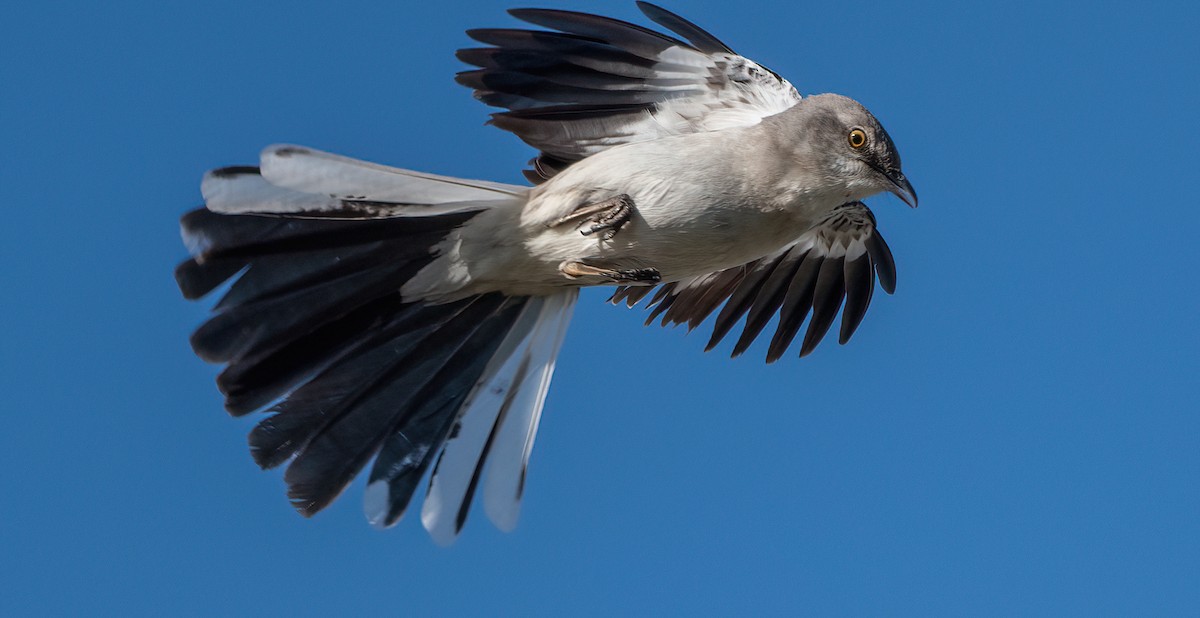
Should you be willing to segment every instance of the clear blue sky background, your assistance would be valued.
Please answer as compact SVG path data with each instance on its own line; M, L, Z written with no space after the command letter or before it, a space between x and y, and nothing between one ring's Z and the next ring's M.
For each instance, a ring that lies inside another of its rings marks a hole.
M899 293L880 296L850 346L823 345L812 357L762 365L763 344L738 361L700 352L706 336L641 326L641 313L604 305L602 292L584 294L549 397L520 527L500 534L477 512L455 547L436 548L412 516L390 532L369 528L360 513L361 485L312 521L290 510L279 474L257 472L244 447L252 419L227 419L212 380L217 370L192 357L186 338L206 311L179 298L170 271L183 256L176 217L199 203L198 181L206 168L254 161L262 145L284 141L438 173L516 182L530 149L483 122L487 110L452 81L467 27L513 25L502 2L446 0L439 2L14 3L0 24L0 274L3 285L0 390L0 613L267 614L592 614L1194 615L1200 604L1200 433L1197 264L1198 11L1192 3L1048 3L676 2L669 5L811 93L840 92L868 104L894 136L922 202L914 212L889 195L871 201L900 266ZM641 20L632 3L564 0L557 5ZM614 371L636 387L605 388Z

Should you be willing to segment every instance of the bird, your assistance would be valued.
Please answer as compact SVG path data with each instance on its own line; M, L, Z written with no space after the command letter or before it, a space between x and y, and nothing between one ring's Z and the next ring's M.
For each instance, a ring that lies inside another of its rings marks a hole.
M893 294L897 280L894 259L863 199L886 191L915 208L918 200L891 137L864 105L839 94L801 95L785 78L732 50L701 27L654 4L637 2L642 13L666 32L603 16L556 9L511 9L509 14L533 27L470 29L466 35L481 45L456 52L471 68L455 78L495 111L489 122L538 150L524 173L529 186L448 177L380 165L295 145L272 145L261 151L258 164L213 169L200 182L204 205L181 216L182 236L190 257L177 266L174 277L185 299L195 300L221 289L210 316L189 339L201 360L224 365L216 381L227 411L235 416L266 412L248 436L252 457L264 470L283 466L288 498L299 513L309 517L331 504L370 463L363 508L371 525L388 528L400 521L422 481L428 478L420 519L435 542L448 545L460 534L478 492L487 516L503 531L516 526L532 449L556 360L581 287L610 286L612 303L634 307L647 298L648 324L687 325L689 332L716 313L707 352L743 323L731 355L741 356L777 314L765 361L781 359L808 319L798 355L811 354L841 312L839 343L846 343L862 321L876 285Z

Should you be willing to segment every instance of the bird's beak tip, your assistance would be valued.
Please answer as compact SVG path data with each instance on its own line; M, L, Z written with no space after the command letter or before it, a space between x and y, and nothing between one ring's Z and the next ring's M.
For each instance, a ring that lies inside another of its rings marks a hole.
M918 199L915 190L905 176L898 172L887 176L893 185L890 191L898 197L912 208L917 208L918 204Z

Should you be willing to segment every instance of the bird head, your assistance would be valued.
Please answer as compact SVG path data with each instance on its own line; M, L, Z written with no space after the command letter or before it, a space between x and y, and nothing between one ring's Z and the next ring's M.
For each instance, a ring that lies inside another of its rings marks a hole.
M900 157L892 140L877 119L862 105L850 98L834 94L823 94L809 97L795 108L801 121L794 125L801 133L797 136L797 145L806 161L815 162L820 175L845 187L847 201L859 200L881 192L891 192L912 207L918 206L915 191L902 171Z

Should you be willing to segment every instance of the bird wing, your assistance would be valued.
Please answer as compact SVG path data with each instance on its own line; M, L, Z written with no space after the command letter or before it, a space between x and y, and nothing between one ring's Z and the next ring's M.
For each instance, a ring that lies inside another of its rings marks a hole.
M817 225L785 248L745 265L659 286L647 306L651 311L647 324L661 316L661 325L686 323L691 331L722 304L706 351L713 349L745 314L748 318L731 356L739 356L750 346L776 312L781 317L765 358L769 364L780 358L797 335L806 317L812 313L799 356L808 355L827 333L844 301L839 343L845 344L859 325L869 305L877 276L884 291L890 294L895 291L896 273L892 253L877 229L874 215L862 202L851 202L834 209ZM651 287L620 287L609 300L615 304L622 301L631 307L650 294Z
M730 50L725 44L685 19L647 2L638 2L639 8L651 19L687 41L616 19L569 11L542 9L515 9L508 12L517 18L552 30L480 29L468 31L469 37L493 47L462 49L457 54L462 61L481 68L460 73L456 81L475 90L475 96L486 104L509 110L493 114L491 123L514 134L541 152L525 175L533 182L542 182L576 161L611 147L674 135L749 126L795 105L802 98L793 86L774 72Z

